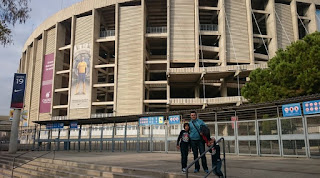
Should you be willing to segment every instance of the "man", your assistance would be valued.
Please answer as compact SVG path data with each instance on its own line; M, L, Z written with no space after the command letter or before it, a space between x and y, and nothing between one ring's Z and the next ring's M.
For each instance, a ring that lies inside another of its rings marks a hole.
M82 90L82 94L86 94L85 90L85 86L86 74L87 64L84 60L84 56L81 57L81 62L79 62L77 66L78 78L78 82L76 88L76 95L79 94L79 86L81 82L83 85Z
M200 129L201 125L205 125L205 123L201 120L197 118L197 113L194 111L193 110L190 114L191 120L189 124L190 128L190 133L191 147L193 152L194 158L194 160L198 158L198 151L200 152L200 156L205 150L205 144L201 137L200 133ZM202 164L202 166L205 172L208 173L208 170L207 163L205 155L201 158ZM199 162L198 160L195 164L195 168L194 173L195 173L199 172L200 168Z

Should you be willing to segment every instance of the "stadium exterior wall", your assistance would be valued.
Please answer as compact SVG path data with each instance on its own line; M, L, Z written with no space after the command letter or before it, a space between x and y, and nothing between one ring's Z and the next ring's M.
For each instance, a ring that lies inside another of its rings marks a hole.
M238 91L248 80L249 72L257 68L266 68L268 60L274 56L277 49L284 48L292 42L300 39L307 34L316 31L320 17L316 17L316 12L320 7L320 0L282 0L265 0L261 1L251 0L218 0L214 1L200 0L141 0L137 1L127 0L85 0L58 12L42 23L30 36L24 46L18 72L27 74L27 85L24 109L28 111L28 125L32 125L32 121L62 119L75 119L140 114L147 112L159 112L184 109L203 108L221 105L239 105L246 100L238 95ZM44 103L51 105L48 112L39 111ZM43 65L49 55L54 55L53 63ZM52 85L52 90L44 93L43 86ZM45 72L53 73L52 78L46 79Z

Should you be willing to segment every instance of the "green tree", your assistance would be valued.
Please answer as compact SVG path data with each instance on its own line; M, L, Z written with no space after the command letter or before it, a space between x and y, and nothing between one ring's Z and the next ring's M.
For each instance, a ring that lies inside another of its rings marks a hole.
M2 0L0 4L0 44L4 46L12 43L12 38L10 26L14 27L14 26L18 21L21 25L21 23L25 23L26 19L30 18L29 17L28 15L31 10L32 9L28 8L28 4L30 0Z
M294 42L284 50L283 49L279 49L276 54L268 63L268 69L257 69L251 72L249 76L251 81L243 87L241 91L242 95L251 102L255 103L272 101L286 98L319 93L320 91L320 32L316 32L306 36L301 40Z

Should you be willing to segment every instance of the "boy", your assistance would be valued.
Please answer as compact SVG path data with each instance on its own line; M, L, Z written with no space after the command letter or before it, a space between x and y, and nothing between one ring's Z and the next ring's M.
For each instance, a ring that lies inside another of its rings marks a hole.
M220 156L220 147L218 143L217 144L214 137L211 137L209 141L208 147L211 147L209 146L214 145L211 150L208 151L211 153L212 161L212 168L215 167L213 171L215 175L220 176L218 177L223 177L223 173L221 171L222 162Z
M184 130L181 130L181 131L177 140L177 149L181 151L181 157L182 173L184 173L186 172L188 152L190 148L190 143L189 128L190 128L188 123L184 123Z

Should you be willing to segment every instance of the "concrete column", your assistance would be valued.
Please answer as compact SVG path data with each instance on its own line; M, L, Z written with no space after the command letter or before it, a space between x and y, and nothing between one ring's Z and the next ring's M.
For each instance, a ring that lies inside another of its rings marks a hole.
M221 62L221 66L226 66L227 64L226 54L227 50L227 42L226 38L227 33L226 22L225 5L225 1L223 0L219 0L219 2L218 6L220 9L220 11L218 17L218 30L220 34L219 47L219 59Z
M146 36L145 38L146 30L146 11L147 13L146 6L146 0L141 0L142 16L142 26L143 24L142 31L142 37L141 41L142 47L141 51L142 53L142 63L141 63L143 66L142 76L141 76L144 82L145 80L146 81L145 75L146 71L145 63L146 59ZM142 88L143 88L141 92L142 92L142 97L143 95L142 101L140 101L142 105L142 110L137 112L142 113L146 112L145 111L144 99L146 98L145 93L146 88L145 87L144 83L143 81Z
M169 80L170 76L170 63L171 59L170 52L170 46L171 48L170 41L171 41L170 38L171 37L170 32L171 32L170 27L171 27L170 22L171 22L170 19L170 6L171 8L170 4L170 0L167 0L167 73L166 71L167 77L167 105L170 105L170 84Z
M268 47L269 55L270 59L269 60L276 55L276 52L278 48L277 39L277 30L276 23L277 21L275 13L275 1L273 0L269 0L267 5L266 8L266 12L267 10L270 14L267 19L266 23L267 27L267 35L271 37L270 42Z
M316 11L316 7L315 3L312 3L309 8L307 12L307 16L312 20L309 22L308 29L309 33L313 33L313 32L317 31L317 22Z
M76 16L72 16L71 23L71 42L70 46L71 44L70 51L70 62L69 66L70 66L69 78L69 82L68 89L69 87L68 94L68 105L67 114L69 120L70 118L70 109L71 97L71 93L72 77L73 60L74 47L75 43L75 34L76 20ZM81 125L80 126L81 128ZM80 152L80 149L79 150Z
M117 100L118 76L118 65L119 43L119 5L120 4L116 3L115 8L115 59L114 76L114 97L113 114L116 115L117 113Z
M227 86L225 80L226 79L220 79L221 83L220 90L221 97L227 97L228 96L227 93Z
M252 17L252 13L251 0L246 0L247 15L248 27L249 46L249 52L250 64L253 65L255 64L254 54L254 50L253 33L253 28Z
M13 118L11 128L10 140L9 147L9 153L11 154L15 154L18 150L18 141L19 127L20 121L21 109L14 109Z
M196 57L195 62L195 68L199 68L199 61L200 63L199 58L199 33L200 35L199 26L200 25L199 18L199 0L195 0L195 59Z
M299 35L298 22L297 11L297 7L296 0L292 0L290 6L291 4L291 7L292 21L293 27L294 39L295 41L299 40Z
M195 98L199 98L200 96L200 87L198 84L195 88Z

